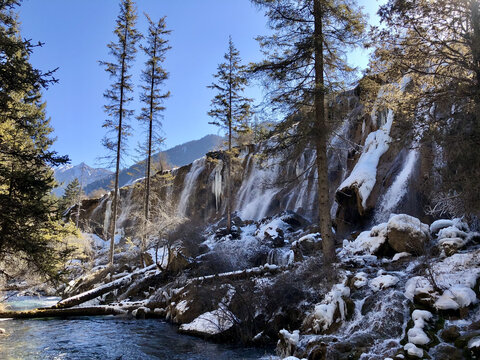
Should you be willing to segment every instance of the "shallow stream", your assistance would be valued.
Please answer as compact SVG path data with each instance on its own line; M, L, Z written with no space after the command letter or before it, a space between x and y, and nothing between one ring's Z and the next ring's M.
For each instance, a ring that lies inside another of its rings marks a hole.
M161 320L138 320L125 317L107 316L105 317L88 317L63 320L59 319L7 320L0 321L0 327L6 330L7 336L0 336L0 359L4 360L31 359L47 360L80 359L99 359L106 360L110 359L127 360L147 359L184 360L205 360L270 359L269 354L260 349L244 348L207 342L194 337L177 334L175 327ZM50 306L57 302L56 298L13 297L8 300L12 310L24 310L42 306Z

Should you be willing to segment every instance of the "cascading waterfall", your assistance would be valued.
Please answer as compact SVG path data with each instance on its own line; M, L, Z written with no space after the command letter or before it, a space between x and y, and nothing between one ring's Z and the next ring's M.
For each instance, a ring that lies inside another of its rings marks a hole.
M408 188L408 181L414 170L418 157L418 150L414 148L415 149L410 150L404 162L404 165L401 171L396 177L394 181L382 198L375 212L375 222L379 223L387 221L391 213L405 196Z
M192 163L191 168L184 180L183 189L180 196L180 200L178 205L177 212L178 215L184 217L186 214L187 208L189 204L190 197L195 188L196 181L199 176L203 171L205 169L205 165L206 157L201 158L196 160Z
M107 196L104 201L108 201L107 202L105 209L105 212L103 228L103 233L104 239L108 239L109 237L109 230L110 222L112 207L112 200Z
M116 224L116 232L123 228L127 220L132 217L132 211L136 205L132 200L132 196L134 188L133 186L129 188L126 198L122 199L120 197L120 213L117 219Z
M272 184L279 178L280 172L280 167L275 163L276 159L269 159L264 167L260 167L254 157L250 156L248 162L251 169L249 172L248 178L243 181L237 197L236 209L239 213L241 218L245 220L261 220L267 213L273 198L279 189ZM247 165L246 171L249 170Z

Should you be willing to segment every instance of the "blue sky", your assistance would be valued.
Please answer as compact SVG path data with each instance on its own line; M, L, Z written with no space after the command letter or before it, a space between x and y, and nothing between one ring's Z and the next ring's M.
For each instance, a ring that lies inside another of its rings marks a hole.
M42 48L36 49L31 58L33 64L44 71L59 67L56 76L60 83L51 86L43 95L47 103L47 112L57 138L54 149L60 153L69 155L73 165L83 161L90 165L99 165L97 159L106 153L100 142L105 133L101 126L105 117L103 110L103 93L110 83L108 76L98 64L99 60L110 60L106 44L114 39L113 31L119 7L117 0L23 0L20 10L22 37L46 43ZM208 124L209 118L206 114L214 93L205 87L212 82L212 77L227 48L228 36L231 34L244 62L259 61L261 57L258 45L254 38L267 32L266 21L262 13L247 0L138 0L138 29L145 33L147 26L142 12L147 12L154 20L167 15L166 24L172 32L169 40L171 47L164 66L171 75L165 86L173 95L165 103L167 109L164 113L163 132L166 138L165 149L184 142L200 138L208 133L218 133L218 128ZM379 5L376 0L363 0L359 2L370 15L371 21L376 22L375 12ZM144 60L139 53L132 74L137 85ZM352 62L364 67L368 56L363 52L357 52L352 57ZM140 131L135 119L130 122L138 135L128 141L131 149L138 142ZM252 89L249 96L260 96L260 90ZM129 106L137 111L140 107L137 101ZM136 100L139 92L137 87L135 95Z

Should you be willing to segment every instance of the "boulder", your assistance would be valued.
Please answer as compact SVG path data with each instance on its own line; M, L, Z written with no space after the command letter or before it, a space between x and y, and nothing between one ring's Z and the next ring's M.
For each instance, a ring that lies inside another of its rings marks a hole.
M454 326L450 326L441 331L440 336L441 338L447 342L454 342L460 335L460 333L458 327L453 325Z
M387 224L387 240L389 245L397 252L408 252L416 255L420 255L424 253L427 241L429 240L429 229L428 225L421 223L419 219L405 214L391 216Z

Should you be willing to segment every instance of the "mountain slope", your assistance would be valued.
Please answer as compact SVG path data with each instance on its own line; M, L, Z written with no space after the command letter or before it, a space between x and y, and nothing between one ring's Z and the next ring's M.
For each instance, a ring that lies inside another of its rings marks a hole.
M77 178L84 187L92 183L100 180L110 176L113 173L109 170L101 168L93 168L89 166L82 162L81 164L75 166L69 165L62 166L54 170L54 174L55 178L60 185L60 186L54 189L53 193L59 196L63 195L64 190L67 185L76 178Z
M167 163L173 167L180 167L188 164L201 157L210 151L217 149L221 145L223 138L217 135L209 134L200 139L187 142L176 146L161 153L162 154L165 156ZM145 163L141 162L133 165L128 168L122 170L119 175L119 183L120 187L128 184L140 178L145 176ZM98 189L110 189L114 180L114 174L111 175L90 183L85 187L85 192L89 194ZM153 162L159 161L160 153L158 153L153 155Z

